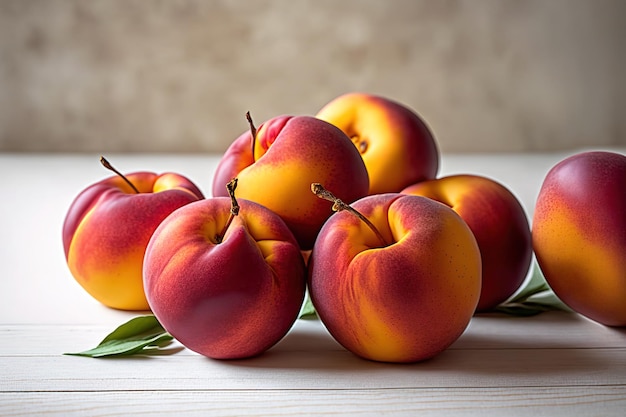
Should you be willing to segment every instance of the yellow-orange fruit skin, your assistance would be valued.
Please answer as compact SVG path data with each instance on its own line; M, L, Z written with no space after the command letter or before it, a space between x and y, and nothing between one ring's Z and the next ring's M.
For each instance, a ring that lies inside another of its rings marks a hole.
M509 298L522 284L528 272L532 256L531 232L527 216L521 204L509 189L492 179L476 175L450 175L439 179L420 182L404 189L402 193L424 196L441 202L449 206L461 216L475 235L481 253L482 265L482 289L477 308L478 312L489 311Z
M417 182L435 178L439 165L439 153L434 136L424 121L415 111L400 103L382 96L358 92L353 92L339 96L326 105L315 116L340 128L352 141L361 154L368 172L370 181L368 194L375 194L401 191L405 187Z
M532 235L533 246L538 262L547 281L558 297L572 309L593 320L609 326L626 326L626 156L613 152L595 151L575 154L559 162L547 173L538 196L533 218Z
M395 194L379 194L361 199L351 205L375 225L389 244L384 247L373 232L359 219L345 211L334 214L323 227L313 249L309 263L309 286L311 298L320 318L333 337L348 350L363 358L386 362L416 362L431 358L444 350L461 335L469 323L477 305L481 282L481 266L480 255L475 238L466 224L454 211L442 204L423 197Z

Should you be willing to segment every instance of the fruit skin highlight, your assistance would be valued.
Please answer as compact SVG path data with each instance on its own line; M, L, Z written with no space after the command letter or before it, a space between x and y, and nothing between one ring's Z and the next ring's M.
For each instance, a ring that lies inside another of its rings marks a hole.
M415 362L431 358L444 350L462 334L472 318L479 298L481 282L481 265L479 249L470 229L457 213L441 203L422 197L398 194L380 194L363 198L350 205L374 224L389 245L382 245L374 232L360 219L346 211L335 213L322 227L309 261L309 287L311 298L319 317L333 337L348 350L363 358L386 362Z
M368 194L399 192L404 188L416 182L435 178L439 167L439 152L433 134L419 115L411 109L397 102L384 97L365 93L354 92L339 96L327 104L315 116L340 128L352 141L364 160L369 176L370 184Z
M548 283L558 297L572 309L593 320L609 326L626 326L626 156L614 152L602 151L589 151L575 154L559 162L547 173L538 196L533 219L532 240L538 263Z
M443 203L450 207L460 215L474 233L481 253L482 265L482 289L476 312L489 311L508 299L522 284L529 270L532 254L531 232L527 216L520 202L505 186L487 177L465 174L467 175L452 175L418 183L404 189L402 193L427 197Z
M204 198L202 192L186 177L173 173L134 172L124 176L141 192L137 194L120 176L112 176L89 186L78 195L72 203L65 218L62 230L63 246L68 267L76 280L91 296L108 307L124 310L148 310L149 306L143 290L142 266L145 249L152 234L162 220L179 207Z
M220 243L215 237L224 229L229 217L231 199L224 197L216 197L190 204L174 212L157 228L148 246L144 263L144 280L147 297L153 312L165 329L187 348L213 359L237 359L259 355L279 341L289 331L296 319L304 299L306 279L304 260L294 236L279 216L259 204L239 198L240 212L233 218Z

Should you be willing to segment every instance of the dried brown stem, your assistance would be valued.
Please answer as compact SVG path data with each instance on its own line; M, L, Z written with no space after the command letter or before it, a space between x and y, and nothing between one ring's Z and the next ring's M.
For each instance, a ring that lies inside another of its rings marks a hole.
M234 178L225 185L228 191L231 201L231 207L229 217L225 225L220 233L215 236L216 243L221 243L228 228L232 222L234 218L239 213L240 207L235 197L235 190L237 186L238 178Z
M103 156L101 156L100 159L101 164L107 169L113 172L123 179L134 191L135 193L139 194L140 192L130 181L120 172L111 165L107 159Z
M319 198L329 201L333 203L332 210L335 212L345 210L356 216L368 226L373 231L380 241L383 246L389 246L389 244L372 222L355 209L348 204L345 203L323 187L320 183L311 183L311 191Z
M246 113L246 118L249 124L252 139L251 142L252 155L254 159L255 150L255 146L257 133L257 130L254 124L251 116L249 111L247 112Z

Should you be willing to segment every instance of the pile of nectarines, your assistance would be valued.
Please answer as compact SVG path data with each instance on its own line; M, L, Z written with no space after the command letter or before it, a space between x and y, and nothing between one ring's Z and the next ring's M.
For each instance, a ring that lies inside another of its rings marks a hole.
M103 160L117 174L83 190L71 205L63 227L63 242L68 266L73 276L95 299L112 308L131 310L150 309L167 331L186 347L212 358L242 358L260 354L278 342L296 322L307 290L320 320L339 343L358 356L376 361L413 362L427 359L443 351L461 335L476 312L491 311L518 291L528 272L534 247L538 261L555 293L574 310L607 325L626 325L626 156L610 152L584 153L564 162L549 173L538 200L532 234L526 214L514 194L496 180L474 174L438 177L439 151L433 134L417 112L388 98L359 93L341 95L322 108L316 116L277 116L256 127L248 113L249 127L227 149L213 174L212 197L207 199L190 180L178 174L141 172L123 175Z

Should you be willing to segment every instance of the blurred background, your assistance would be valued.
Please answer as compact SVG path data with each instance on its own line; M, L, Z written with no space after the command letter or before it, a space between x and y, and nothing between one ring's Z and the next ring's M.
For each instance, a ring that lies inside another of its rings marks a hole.
M61 152L222 152L247 126L244 114L249 110L257 124L279 114L315 114L326 102L347 91L362 91L384 95L415 109L430 126L443 152L530 152L606 146L626 146L626 0L394 0L238 1L222 0L0 0L0 151Z

